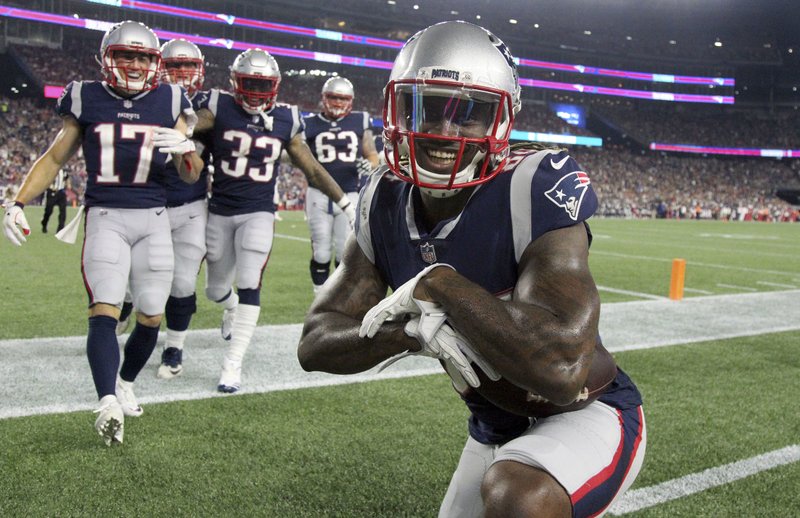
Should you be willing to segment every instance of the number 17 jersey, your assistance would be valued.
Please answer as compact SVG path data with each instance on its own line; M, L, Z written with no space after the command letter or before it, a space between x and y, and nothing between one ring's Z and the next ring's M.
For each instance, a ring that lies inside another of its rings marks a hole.
M87 172L85 205L115 208L146 208L166 206L165 174L177 174L174 168L168 173L166 164L172 157L155 149L152 142L152 130L157 127L174 128L181 114L193 114L191 104L184 90L175 85L160 84L156 89L128 98L121 97L102 81L74 81L67 86L56 104L56 112L62 116L73 116L82 129L82 146Z

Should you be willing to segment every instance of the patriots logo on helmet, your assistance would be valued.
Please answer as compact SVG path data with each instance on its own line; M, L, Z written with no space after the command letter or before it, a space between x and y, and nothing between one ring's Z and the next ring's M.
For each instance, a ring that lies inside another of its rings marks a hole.
M583 199L588 187L591 183L588 175L584 172L580 171L576 171L567 174L561 177L555 185L549 190L544 193L548 199L558 206L563 208L567 213L571 219L577 221L578 216Z

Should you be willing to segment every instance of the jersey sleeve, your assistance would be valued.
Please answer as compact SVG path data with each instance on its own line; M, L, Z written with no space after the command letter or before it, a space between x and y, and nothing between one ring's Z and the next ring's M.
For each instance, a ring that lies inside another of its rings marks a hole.
M58 115L63 116L71 115L77 119L80 117L82 106L81 96L82 86L83 85L81 81L72 81L65 87L60 96L56 101L55 110Z
M549 231L570 226L588 219L597 209L598 201L588 175L566 151L545 150L526 156L515 169L511 182L510 195L516 258L518 262L527 245Z
M198 111L202 109L208 109L216 118L220 92L218 89L211 89L210 91L198 93L193 102L195 111Z
M593 215L597 208L598 201L589 176L565 150L557 153L550 153L541 160L531 185L532 211L532 240L551 230L569 226L584 221Z
M373 247L369 217L376 190L385 170L370 176L367 184L361 189L356 210L356 218L354 231L359 247L371 263L375 264L375 253Z
M300 114L299 109L297 105L291 105L291 110L293 122L292 128L290 133L289 140L290 140L299 134L303 134L303 138L305 138L304 134L305 132L305 123L304 119Z

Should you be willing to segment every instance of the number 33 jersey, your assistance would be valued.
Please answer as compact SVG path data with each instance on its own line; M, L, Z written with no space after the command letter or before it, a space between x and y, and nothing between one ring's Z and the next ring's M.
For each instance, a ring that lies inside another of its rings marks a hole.
M153 90L128 98L120 97L102 81L74 81L67 86L56 104L56 112L62 116L73 116L82 129L82 146L87 172L85 203L87 207L100 206L115 208L147 208L164 206L166 202L165 177L170 156L155 149L152 142L152 130L156 127L174 128L181 114L193 117L194 113L184 90L178 86L163 84ZM177 174L173 167L171 174Z
M213 89L197 100L197 109L207 108L215 117L214 127L211 131L211 151L214 158L214 171L209 213L227 216L265 211L274 212L273 197L276 183L277 167L282 151L296 135L305 129L297 106L278 103L268 113L252 115L243 110L228 92Z

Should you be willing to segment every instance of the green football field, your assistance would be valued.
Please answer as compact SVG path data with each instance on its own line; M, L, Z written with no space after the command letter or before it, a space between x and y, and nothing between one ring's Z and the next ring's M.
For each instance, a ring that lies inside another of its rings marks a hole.
M0 516L180 516L434 517L466 438L466 409L449 386L448 377L437 374L360 383L148 404L144 417L126 420L125 445L107 449L93 431L94 416L88 411L0 418ZM619 364L636 381L645 398L649 445L644 467L635 484L633 516L799 517L800 511L800 407L795 399L800 385L800 322L788 322L782 332L754 334L614 353ZM783 224L593 219L592 270L604 304L662 300L668 294L673 259L687 260L685 296L713 306L719 296L749 296L760 293L794 293L800 305L800 225ZM39 232L40 208L25 208L35 232L22 249L0 242L0 356L11 347L37 343L36 338L83 336L86 331L86 297L80 274L80 244L69 246ZM283 212L263 282L260 326L301 323L312 297L308 271L310 251L303 214ZM25 391L25 379L38 378L51 358L38 351L25 367L4 374L4 390ZM201 273L194 329L217 328L220 311L204 299ZM734 316L745 325L755 313L796 315L796 306L765 305ZM674 321L676 336L689 322ZM642 325L634 313L628 326Z

